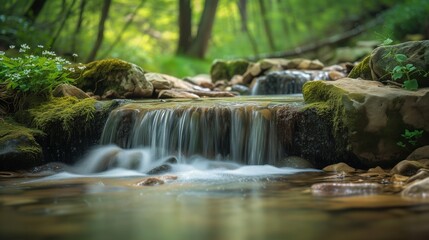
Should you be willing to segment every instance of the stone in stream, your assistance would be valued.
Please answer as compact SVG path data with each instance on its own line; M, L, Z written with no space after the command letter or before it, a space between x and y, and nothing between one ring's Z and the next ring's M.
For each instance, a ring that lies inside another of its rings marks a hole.
M409 160L416 160L429 159L429 145L415 149L406 159Z
M382 185L374 183L341 183L334 182L330 183L319 183L311 185L311 191L313 195L318 196L340 197L345 196L365 195L378 194L382 192Z
M392 174L399 174L405 176L412 176L416 174L420 169L428 169L429 167L429 159L424 159L422 160L404 160L398 163L391 171Z
M299 71L280 71L278 72L273 72L255 79L252 85L252 95L260 95L283 94L288 94L301 93L303 85L308 81L312 80L312 75L308 73Z
M429 178L425 178L425 179L415 182L411 184L404 189L401 194L403 197L410 198L426 199L429 198Z
M356 170L356 169L351 167L345 163L341 162L341 163L334 164L327 166L324 169L323 167L323 171L330 172L344 172L346 173L351 172L355 172Z
M75 97L79 99L89 98L90 96L86 93L80 89L72 85L68 84L60 84L53 90L52 95L55 97L65 97L70 96Z

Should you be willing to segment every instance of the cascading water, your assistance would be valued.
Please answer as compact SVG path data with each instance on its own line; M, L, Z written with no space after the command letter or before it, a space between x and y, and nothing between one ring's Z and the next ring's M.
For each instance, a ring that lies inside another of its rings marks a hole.
M176 156L180 163L189 157L197 155L210 159L235 161L241 163L253 165L272 164L284 155L279 144L274 118L275 111L270 107L246 103L228 103L226 104L200 104L180 104L175 107L161 107L156 109L139 104L130 104L122 107L112 112L106 123L101 140L102 145L115 144L126 149L146 148L150 149L154 159L165 158L172 155Z

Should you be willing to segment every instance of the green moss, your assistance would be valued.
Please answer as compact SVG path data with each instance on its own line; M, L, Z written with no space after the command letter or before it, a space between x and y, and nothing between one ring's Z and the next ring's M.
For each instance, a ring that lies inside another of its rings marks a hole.
M215 61L212 65L210 72L211 77L213 82L214 82L218 80L229 80L235 75L243 75L246 71L250 63L248 61L242 60L225 61L221 60L215 60Z
M21 154L15 159L7 159L7 161L25 161L34 162L37 160L39 160L42 154L42 149L40 145L36 142L35 137L43 136L44 134L42 131L28 128L19 124L15 122L11 119L7 118L8 119L0 119L0 147L4 148L11 147L16 147L13 151ZM9 142L16 142L12 144Z
M355 66L349 74L348 77L353 78L361 78L367 80L372 80L370 65L369 65L371 57L370 56L366 56L361 62Z
M104 88L100 82L107 82L105 81L110 75L117 74L127 74L128 70L132 68L131 64L125 61L118 59L107 59L91 62L85 65L86 68L80 72L77 73L73 76L76 80L76 86L80 88L85 91L91 91L97 93L102 93Z
M69 134L73 131L79 130L77 129L73 129L74 123L76 121L81 121L88 122L94 117L96 100L91 98L84 99L80 100L74 97L64 97L62 98L54 98L50 101L40 105L40 106L30 109L29 111L33 126L45 132L51 131L55 131L55 127L61 127L65 133Z

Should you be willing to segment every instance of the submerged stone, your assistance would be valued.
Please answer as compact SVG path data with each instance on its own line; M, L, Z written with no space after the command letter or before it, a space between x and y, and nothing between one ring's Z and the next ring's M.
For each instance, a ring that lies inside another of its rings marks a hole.
M412 198L428 199L429 197L429 178L427 178L413 183L406 187L401 193L403 197Z
M311 185L311 190L312 194L316 196L333 197L351 196L360 195L367 195L378 194L382 192L382 187L380 184L372 183L337 183L319 183Z

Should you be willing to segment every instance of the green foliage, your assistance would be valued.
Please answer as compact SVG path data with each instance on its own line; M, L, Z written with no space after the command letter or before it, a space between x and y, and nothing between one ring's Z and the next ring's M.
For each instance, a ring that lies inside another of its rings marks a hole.
M416 146L418 141L422 136L424 132L423 130L417 130L411 131L407 129L405 129L404 133L400 135L403 137L404 141L401 141L397 142L397 145L406 149L407 145Z
M22 94L40 94L49 95L52 90L58 85L64 83L71 83L72 79L68 77L70 73L75 69L65 67L71 63L69 61L61 57L57 57L55 53L47 50L43 50L43 46L39 45L37 49L29 54L30 48L27 44L22 44L17 55L13 57L9 56L4 52L0 50L0 83L6 84L6 89ZM11 50L15 48L15 46L11 45Z

